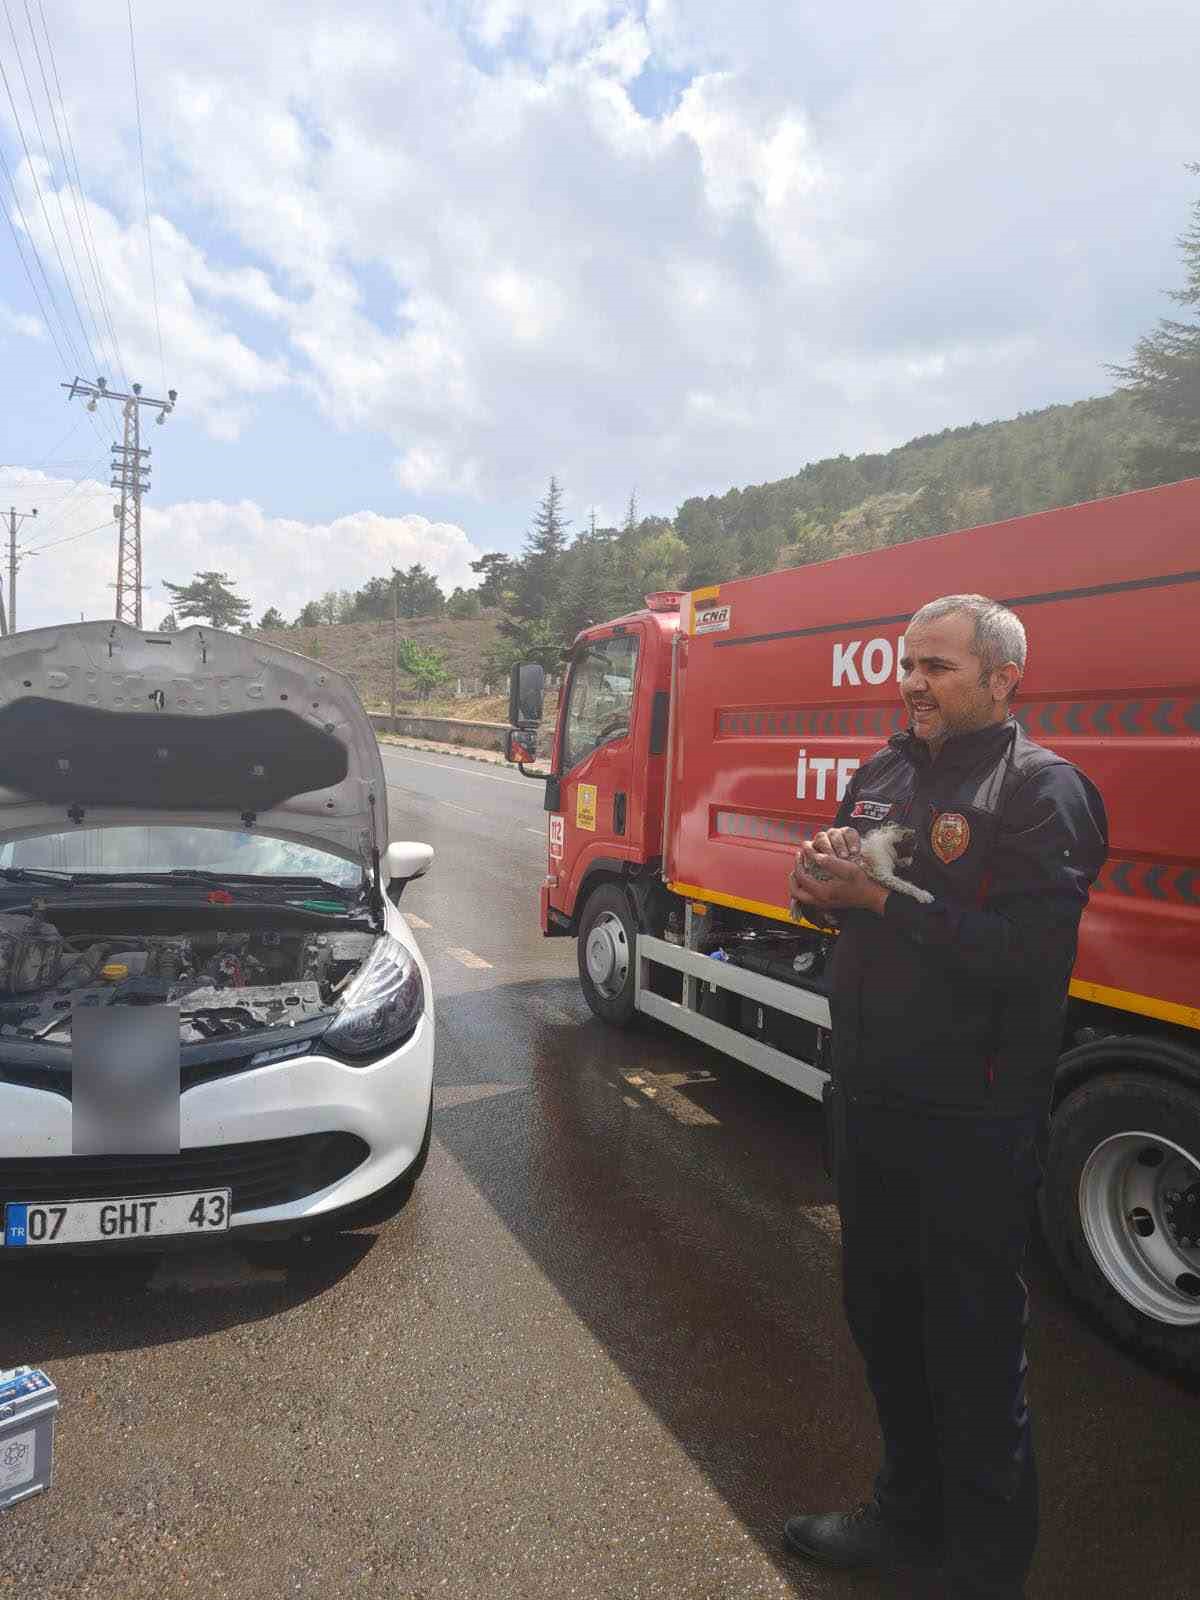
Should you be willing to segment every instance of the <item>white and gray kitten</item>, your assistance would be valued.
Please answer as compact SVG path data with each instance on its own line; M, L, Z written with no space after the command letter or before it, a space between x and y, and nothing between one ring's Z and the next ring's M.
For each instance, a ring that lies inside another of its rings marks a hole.
M898 868L911 866L916 838L914 831L897 823L888 823L866 834L862 839L859 851L849 859L859 863L869 877L890 890L903 893L924 904L932 903L934 897L922 888L905 880L898 875ZM828 881L832 875L817 866L802 863L801 872L814 879Z

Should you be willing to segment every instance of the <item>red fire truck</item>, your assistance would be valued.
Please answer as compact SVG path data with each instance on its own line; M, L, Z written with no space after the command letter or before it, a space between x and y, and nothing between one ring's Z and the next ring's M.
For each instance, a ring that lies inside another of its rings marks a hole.
M1014 711L1030 734L1080 766L1101 789L1109 814L1112 849L1083 921L1060 1058L1041 1208L1045 1235L1069 1284L1120 1340L1179 1369L1200 1369L1200 478L855 556L692 591L648 596L645 610L582 631L572 645L545 779L549 862L540 897L543 932L577 939L581 985L594 1013L619 1026L643 1013L819 1099L827 1077L830 1017L823 974L834 934L791 919L786 884L797 844L830 821L853 771L906 722L896 687L905 621L927 599L954 592L986 593L1020 613L1029 637L1029 666ZM541 712L541 668L522 666L513 670L509 756L530 776Z

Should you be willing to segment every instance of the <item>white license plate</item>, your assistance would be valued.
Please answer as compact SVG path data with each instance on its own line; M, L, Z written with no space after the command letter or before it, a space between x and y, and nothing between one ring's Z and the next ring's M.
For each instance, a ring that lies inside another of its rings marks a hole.
M108 1242L228 1231L230 1225L231 1195L230 1189L177 1194L63 1202L54 1204L11 1202L5 1206L4 1245L9 1248Z

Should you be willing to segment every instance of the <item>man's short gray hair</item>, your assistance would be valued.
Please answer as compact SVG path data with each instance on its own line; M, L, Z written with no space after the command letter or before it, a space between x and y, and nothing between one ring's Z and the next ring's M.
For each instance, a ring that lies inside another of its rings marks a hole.
M984 596L965 594L938 598L921 607L911 619L910 627L939 621L950 615L960 613L970 616L974 622L973 650L980 660L985 677L1011 661L1024 672L1027 653L1026 631L1019 617L1007 607Z

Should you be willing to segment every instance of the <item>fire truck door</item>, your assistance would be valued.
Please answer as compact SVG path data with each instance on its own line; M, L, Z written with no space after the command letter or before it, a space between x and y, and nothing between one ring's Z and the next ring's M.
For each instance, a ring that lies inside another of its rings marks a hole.
M558 767L561 777L564 847L562 868L569 881L575 878L575 864L582 866L584 858L606 853L614 843L619 851L629 827L639 634L632 630L590 641L574 661L569 682Z

